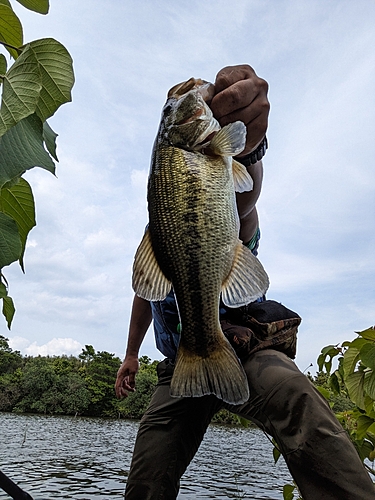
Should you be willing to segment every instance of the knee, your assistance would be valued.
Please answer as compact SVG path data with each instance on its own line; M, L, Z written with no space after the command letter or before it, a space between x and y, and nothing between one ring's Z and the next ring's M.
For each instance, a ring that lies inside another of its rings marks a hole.
M270 432L282 446L284 453L289 453L331 436L336 436L343 431L342 427L331 410L327 402L304 375L301 373L288 379L284 380L271 391L265 399L261 410L267 417Z

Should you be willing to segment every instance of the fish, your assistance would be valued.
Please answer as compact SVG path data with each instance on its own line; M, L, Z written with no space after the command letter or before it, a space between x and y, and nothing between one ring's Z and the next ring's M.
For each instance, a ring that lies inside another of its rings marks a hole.
M136 294L149 301L161 301L173 290L176 300L181 326L181 334L170 390L171 397L199 397L212 394L230 404L241 404L249 399L249 390L246 374L235 352L222 332L219 319L220 298L227 307L239 307L262 297L269 286L269 279L261 263L239 239L239 219L235 199L235 192L250 191L254 184L245 166L232 159L244 149L246 138L246 126L238 121L221 128L208 105L214 94L214 84L200 79L192 78L173 87L167 95L153 149L147 191L149 223L134 257L132 285Z

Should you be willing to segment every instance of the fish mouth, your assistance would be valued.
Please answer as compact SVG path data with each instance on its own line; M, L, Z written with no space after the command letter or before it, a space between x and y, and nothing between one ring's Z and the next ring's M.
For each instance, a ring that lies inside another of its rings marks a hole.
M215 93L215 86L211 83L201 79L190 78L189 80L180 83L172 87L167 94L167 98L169 99L173 98L178 99L184 95L192 90L197 90L201 95L204 101L209 105Z

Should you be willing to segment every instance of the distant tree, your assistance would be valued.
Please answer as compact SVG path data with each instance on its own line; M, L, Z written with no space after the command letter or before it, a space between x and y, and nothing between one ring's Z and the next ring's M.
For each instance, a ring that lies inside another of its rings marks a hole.
M90 403L87 410L87 414L95 416L115 416L117 411L117 402L114 392L114 386L118 369L122 361L118 357L105 351L95 353L95 349L90 345L86 345L79 357L83 362L80 372L84 379L88 390L90 394Z
M19 351L13 351L10 347L8 342L8 338L3 337L5 336L0 335L0 375L12 373L18 368L22 365L22 357Z
M84 414L87 410L90 404L90 393L83 378L77 372L71 372L60 376L59 384L62 396L61 404L64 415L73 415Z
M21 373L20 369L23 363L22 355L18 351L14 351L9 347L8 339L1 335L0 336L0 411L11 411L14 406L18 401L21 395L20 383Z
M23 396L21 400L17 405L16 410L23 412L50 413L55 413L59 407L60 397L58 393L57 386L58 377L55 372L52 358L38 356L34 358L32 357L26 359L25 366L23 370L21 382L21 388Z

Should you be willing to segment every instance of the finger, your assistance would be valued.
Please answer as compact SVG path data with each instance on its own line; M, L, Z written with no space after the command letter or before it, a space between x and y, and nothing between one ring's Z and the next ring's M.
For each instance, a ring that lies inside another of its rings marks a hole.
M129 378L131 378L127 376L125 377L118 377L115 384L115 391L116 395L118 398L127 397L129 392L134 392L135 390L135 382L134 380L130 381Z
M129 388L129 389L134 390L135 386L135 373L130 373L128 377L127 378L127 384Z
M216 119L220 120L220 118L247 106L256 98L258 91L253 84L245 80L236 83L224 90L214 96L211 102L211 109Z
M120 366L119 370L118 370L116 379L115 384L115 392L117 397L122 397L122 390L124 384L125 386L128 376L128 371L127 369L123 369L123 366Z
M261 112L269 112L269 102L267 97L268 85L266 81L258 78L255 80L245 80L238 82L219 94L215 95L211 103L211 108L216 119L220 120L223 117L244 109L251 112L254 117Z
M229 87L240 80L244 80L250 78L256 77L256 74L252 67L248 65L237 65L235 66L228 66L220 70L217 75L215 81L215 87L216 93L222 92L225 89Z

